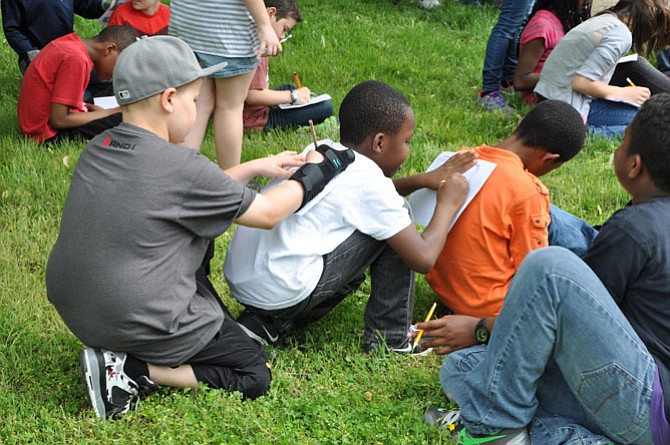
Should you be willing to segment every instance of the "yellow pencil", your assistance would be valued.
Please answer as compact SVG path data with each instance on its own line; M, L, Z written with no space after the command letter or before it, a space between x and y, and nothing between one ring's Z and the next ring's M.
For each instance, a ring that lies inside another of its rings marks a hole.
M632 82L632 80L631 79L627 77L626 79L630 86L635 87L637 86Z
M436 308L437 304L435 301L431 307L424 321L424 322L428 322L431 318ZM422 336L424 331L420 330L415 339L413 345L412 349L416 348Z

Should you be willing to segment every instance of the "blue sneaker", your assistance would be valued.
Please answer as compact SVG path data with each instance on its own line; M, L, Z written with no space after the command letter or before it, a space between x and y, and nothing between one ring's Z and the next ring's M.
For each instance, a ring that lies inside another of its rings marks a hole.
M504 96L500 91L493 91L484 95L483 92L479 92L477 98L483 107L488 111L494 111L498 110L506 114L514 114L515 110L507 104L507 100Z

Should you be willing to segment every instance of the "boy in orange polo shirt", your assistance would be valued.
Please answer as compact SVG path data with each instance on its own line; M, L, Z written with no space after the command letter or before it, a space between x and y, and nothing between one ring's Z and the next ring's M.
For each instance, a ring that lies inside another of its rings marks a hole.
M547 100L535 107L520 123L513 134L495 146L482 145L476 149L480 159L495 163L496 167L480 191L465 209L450 231L441 253L433 269L426 275L426 279L444 305L457 314L470 316L459 320L458 328L471 339L479 318L496 316L500 310L509 284L526 255L535 249L549 245L550 202L548 190L537 177L554 170L573 157L581 150L587 131L580 116L568 104L559 101Z

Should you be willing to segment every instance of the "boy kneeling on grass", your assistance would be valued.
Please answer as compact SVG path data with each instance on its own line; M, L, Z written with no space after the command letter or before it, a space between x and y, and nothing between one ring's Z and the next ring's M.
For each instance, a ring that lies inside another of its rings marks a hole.
M529 253L514 277L488 343L457 351L450 348L447 318L416 324L432 340L423 342L424 347L439 348L438 353L448 354L442 365L440 378L445 394L460 406L460 417L466 428L460 431L458 444L528 445L530 430L533 445L585 443L596 444L626 443L663 445L670 442L670 249L670 95L664 92L647 100L626 130L623 141L614 154L614 170L620 183L632 197L631 203L611 216L602 228L582 261L569 251L554 246ZM454 421L457 417L453 411L442 417Z
M133 407L141 390L155 390L160 385L197 388L199 382L254 398L267 392L271 378L262 346L247 336L230 315L207 277L215 239L233 223L268 229L309 201L324 185L351 162L352 153L326 150L322 153L338 162L305 163L305 158L291 151L252 161L224 171L195 150L177 146L194 125L201 78L222 68L221 64L202 70L189 46L175 37L162 36L145 38L130 46L119 58L114 73L115 95L122 108L123 123L93 139L84 149L76 167L64 207L59 237L50 255L46 272L47 295L69 328L88 348L80 356L85 387L97 417L117 417ZM250 178L261 175L293 179L262 196L244 185ZM324 159L316 151L308 156L313 161ZM292 175L284 167L301 167Z

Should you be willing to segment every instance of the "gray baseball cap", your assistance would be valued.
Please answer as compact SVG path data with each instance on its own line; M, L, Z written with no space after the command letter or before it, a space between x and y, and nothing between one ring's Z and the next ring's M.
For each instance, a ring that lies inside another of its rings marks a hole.
M130 45L120 53L113 71L113 84L116 100L121 105L131 104L160 93L171 87L176 88L187 84L199 78L208 76L227 66L227 61L205 69L201 68L194 53L186 43L177 37L169 36L154 36L141 39Z

